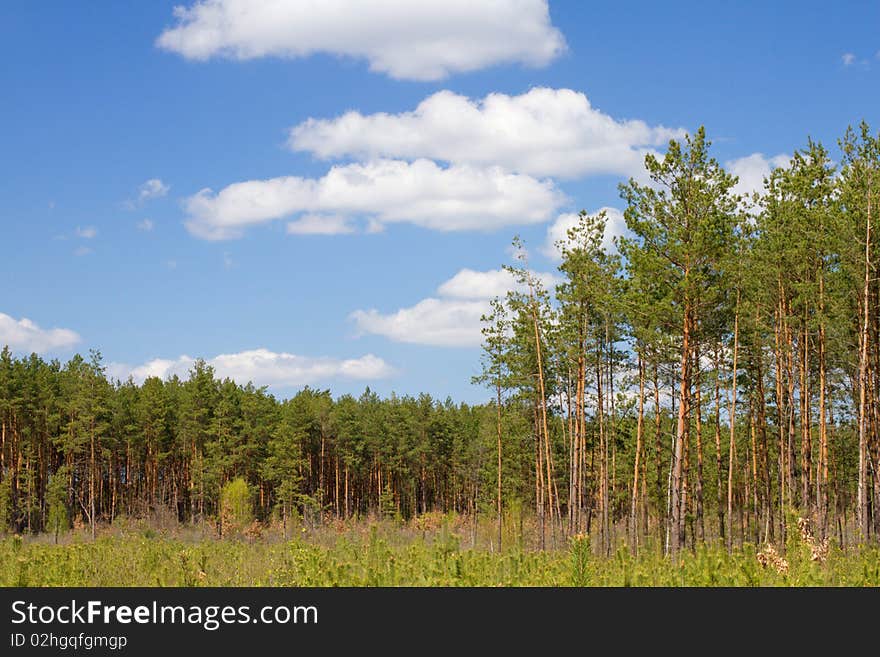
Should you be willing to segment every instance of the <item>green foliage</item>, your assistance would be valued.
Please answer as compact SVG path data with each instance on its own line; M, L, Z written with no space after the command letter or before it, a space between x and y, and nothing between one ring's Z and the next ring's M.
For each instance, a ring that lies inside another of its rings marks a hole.
M721 545L709 545L681 553L676 564L653 549L645 549L635 556L623 546L609 557L595 556L586 537L574 538L565 550L532 553L513 546L503 554L461 548L454 533L402 541L398 529L388 532L374 525L367 534L340 536L326 544L297 540L281 542L244 542L226 539L197 542L166 538L145 538L137 533L101 538L94 542L71 542L61 546L12 537L0 540L0 586L619 586L880 586L880 552L875 548L846 553L832 548L824 565L789 555L789 572L785 575L759 564L753 545L729 554Z
M237 477L223 485L220 498L222 531L240 531L248 526L253 520L253 495L246 481L241 477Z
M386 483L383 489L380 493L379 505L380 513L380 517L388 519L393 518L399 515L390 484Z
M0 533L4 533L9 529L12 519L12 514L13 510L12 503L11 479L7 476L0 481Z
M69 520L67 503L68 493L68 480L69 472L67 468L63 466L50 477L46 495L49 507L47 525L46 530L53 534L56 542L60 533L68 531L69 525Z
M588 536L578 535L570 538L571 568L571 584L576 587L589 586L591 581L590 572L591 551L590 546L590 540Z

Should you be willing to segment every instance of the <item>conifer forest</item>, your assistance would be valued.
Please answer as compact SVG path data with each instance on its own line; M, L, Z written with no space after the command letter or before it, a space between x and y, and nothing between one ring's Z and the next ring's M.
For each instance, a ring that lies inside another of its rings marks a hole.
M734 194L737 179L714 159L710 139L702 128L645 158L647 176L619 185L627 231L611 248L602 247L607 216L583 212L560 246L563 258L551 286L529 269L528 246L516 237L508 269L518 284L482 318L483 351L474 381L485 389L486 403L472 405L427 396L334 395L332 390L308 387L283 400L263 388L220 379L206 361L197 361L186 377L113 380L98 350L63 362L4 349L0 355L0 524L4 554L30 550L36 560L76 538L82 550L112 547L114 533L137 525L142 533L118 539L119 549L138 551L131 541L184 541L190 531L233 552L250 550L268 560L277 546L264 537L284 535L319 572L339 572L340 548L331 548L333 533L357 532L368 553L415 554L395 545L395 534L418 542L426 560L464 553L473 584L581 582L586 563L622 554L634 573L672 567L693 568L709 555L747 561L755 572L780 577L795 567L792 544L806 545L814 565L861 559L854 568L876 584L880 517L880 137L864 124L847 129L836 144L806 140L787 165L775 168L754 197ZM194 585L209 567L198 565L199 542L187 555L195 565L164 574L163 583ZM287 554L287 576L262 574L249 581L310 582L302 570L294 577ZM14 559L4 557L4 582L15 583L23 576ZM400 583L389 576L359 579L349 573L342 583ZM455 581L444 565L430 584ZM348 549L353 562L367 558L357 549ZM155 564L178 563L172 556L155 558ZM847 582L827 575L810 581Z

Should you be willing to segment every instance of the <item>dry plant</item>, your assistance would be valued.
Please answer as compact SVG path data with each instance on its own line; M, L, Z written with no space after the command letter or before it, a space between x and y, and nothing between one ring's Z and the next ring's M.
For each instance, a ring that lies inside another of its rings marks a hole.
M820 542L814 536L810 527L810 521L805 518L798 518L798 526L801 536L802 541L808 546L811 552L811 561L817 562L821 564L825 563L828 553L829 544L827 536Z
M786 559L779 555L773 545L768 543L761 551L757 553L756 557L761 566L765 568L770 567L774 568L778 573L784 575L788 573L789 565Z
M257 520L253 520L251 524L242 531L243 535L248 538L254 540L261 538L264 530L264 525Z

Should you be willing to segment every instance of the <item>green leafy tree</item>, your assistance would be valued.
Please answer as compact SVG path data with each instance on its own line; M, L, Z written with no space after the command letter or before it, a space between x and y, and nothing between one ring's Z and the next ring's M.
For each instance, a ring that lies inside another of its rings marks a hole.
M53 534L55 544L57 544L60 533L68 531L69 525L67 480L69 474L66 466L61 466L49 479L46 495L48 506L48 513L47 530Z
M641 184L634 180L621 187L621 193L627 204L625 219L633 238L621 240L621 247L631 275L640 279L653 278L661 288L652 300L660 307L650 310L651 314L664 320L665 328L677 337L680 356L678 372L678 412L671 480L671 508L669 549L675 554L684 542L685 455L690 433L691 388L693 381L693 351L699 344L699 329L702 315L714 296L724 289L724 271L720 266L732 241L739 199L731 192L736 179L725 171L709 154L709 144L702 126L695 134L687 136L683 143L672 140L663 159L647 154L645 162L652 184Z
M253 496L252 491L243 477L237 477L227 482L222 488L220 495L220 534L240 531L248 526L253 520Z

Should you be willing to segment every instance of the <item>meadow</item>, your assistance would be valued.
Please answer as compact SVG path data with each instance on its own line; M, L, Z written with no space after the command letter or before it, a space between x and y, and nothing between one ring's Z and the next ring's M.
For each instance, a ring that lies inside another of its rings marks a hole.
M463 586L467 587L528 586L880 586L880 549L870 548L843 550L831 544L819 557L803 537L792 531L783 552L746 543L728 552L721 543L709 543L680 553L676 563L663 554L658 543L646 542L636 554L622 542L610 555L596 555L595 542L583 536L561 540L555 549L535 550L523 540L513 540L501 555L472 538L465 523L447 515L432 523L361 522L281 531L245 532L219 539L207 529L161 531L141 523L119 524L102 532L94 542L87 531L72 531L55 542L52 536L8 536L0 540L0 586L283 586L287 587L318 586Z

